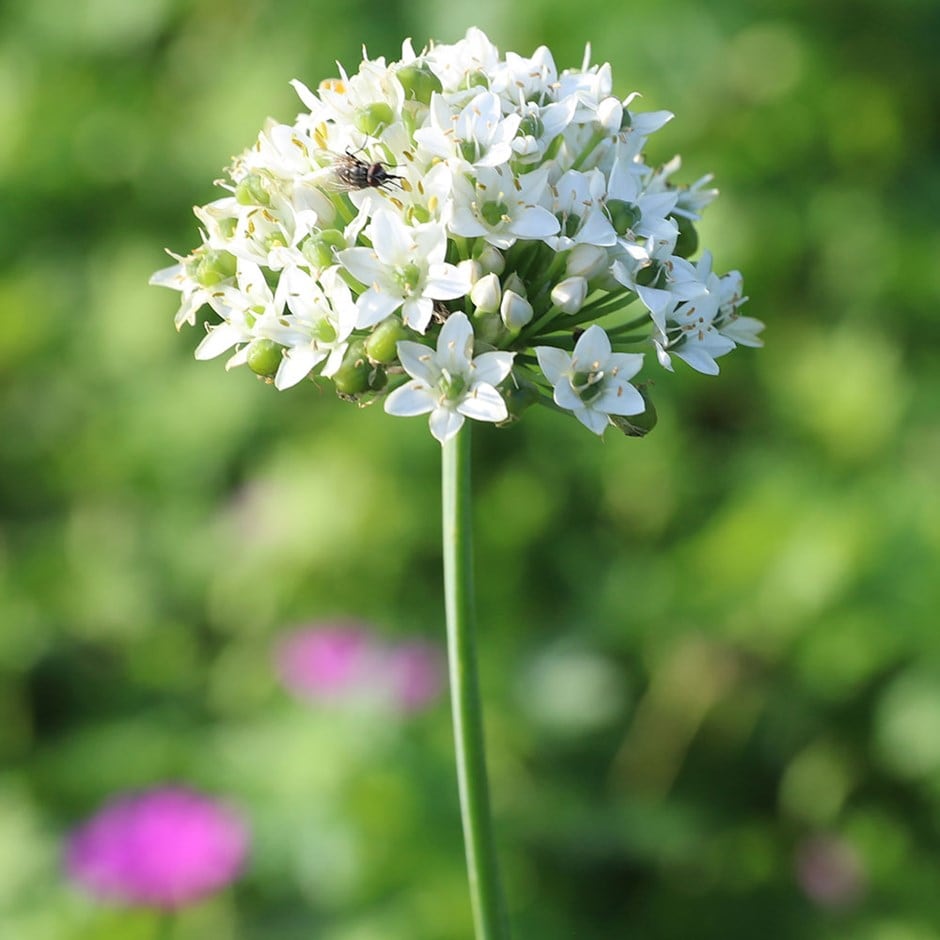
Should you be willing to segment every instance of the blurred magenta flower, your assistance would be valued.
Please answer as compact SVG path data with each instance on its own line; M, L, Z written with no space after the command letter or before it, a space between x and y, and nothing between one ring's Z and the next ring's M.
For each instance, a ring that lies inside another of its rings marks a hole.
M430 705L440 694L444 681L443 656L436 646L420 640L411 640L394 646L384 643L367 627L360 623L341 623L308 626L290 633L278 643L275 653L276 668L283 684L298 698L314 703L367 702L389 707L405 713L418 711Z
M832 835L816 835L803 840L797 847L795 857L795 870L798 883L809 899L823 907L836 909L850 907L859 901L865 890L865 875L861 859L856 849L848 841Z
M213 799L187 789L175 786L158 788L113 799L70 836L66 851L66 869L71 879L100 900L169 910L190 904L223 888L237 877L245 861L249 841L247 825L233 809Z

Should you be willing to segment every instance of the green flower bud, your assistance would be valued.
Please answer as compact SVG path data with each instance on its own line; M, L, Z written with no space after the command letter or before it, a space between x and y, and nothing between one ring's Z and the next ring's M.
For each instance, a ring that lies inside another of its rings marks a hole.
M249 174L236 185L234 194L237 202L242 205L255 205L266 206L270 205L270 195L266 188L264 178L256 174Z
M658 418L655 407L646 389L647 382L635 387L640 393L646 405L645 411L640 414L631 416L609 415L610 422L627 436L636 437L642 437L649 433L656 425Z
M393 315L380 322L365 340L364 349L369 359L374 363L389 364L397 359L397 342L407 338L408 332L399 319Z
M692 221L684 216L672 216L678 225L679 233L675 248L675 254L680 257L688 259L698 250L699 240L696 227Z
M273 377L281 364L283 349L281 345L271 340L262 338L253 340L248 347L246 362L251 371L260 376Z
M442 88L441 82L426 64L412 63L399 69L396 74L404 89L407 98L429 104L433 92L440 92Z
M225 250L207 249L199 258L195 268L195 278L203 287L210 287L222 281L235 275L237 264L235 256Z
M384 102L376 102L356 113L354 120L354 126L363 133L373 137L377 136L394 121L394 113L390 105Z
M641 211L637 205L620 200L614 199L608 201L607 206L609 217L612 225L618 235L623 236L635 226L641 219Z

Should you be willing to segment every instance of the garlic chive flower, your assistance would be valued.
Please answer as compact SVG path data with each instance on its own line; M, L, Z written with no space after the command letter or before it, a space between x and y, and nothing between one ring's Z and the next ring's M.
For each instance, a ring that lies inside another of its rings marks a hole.
M473 359L474 334L469 320L463 313L455 313L447 320L439 334L436 352L419 343L404 341L398 342L398 353L403 368L412 380L391 393L386 400L385 409L387 413L400 416L412 416L430 413L431 434L443 444L459 431L467 417L487 422L500 422L509 419L506 402L496 387L508 376L512 368L513 352L489 351Z
M589 48L580 67L560 68L544 45L528 55L501 52L482 31L471 28L461 40L416 51L406 40L400 60L370 59L315 86L293 81L302 108L291 123L267 122L254 144L232 161L218 198L194 210L200 225L200 245L154 275L150 282L180 292L176 327L199 324L206 334L195 350L199 360L225 355L227 369L246 365L264 381L284 392L311 380L363 405L382 400L392 415L430 414L431 432L443 442L469 417L500 424L521 414L521 402L562 408L596 433L633 426L622 419L652 410L633 383L643 364L672 371L677 361L705 375L719 372L719 360L739 346L760 346L761 321L740 314L745 299L741 274L715 272L710 251L700 247L696 225L718 193L707 174L689 185L678 183L679 157L659 166L645 163L646 142L672 119L670 111L638 111L638 95L617 96L610 65L592 63Z

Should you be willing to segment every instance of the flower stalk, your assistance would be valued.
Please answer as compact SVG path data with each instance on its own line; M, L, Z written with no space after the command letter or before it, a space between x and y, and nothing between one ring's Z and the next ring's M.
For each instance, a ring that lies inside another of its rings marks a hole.
M442 506L445 603L448 644L448 655L457 774L469 885L476 940L508 940L509 932L497 863L489 797L484 734L476 655L472 544L472 516L470 466L470 427L466 425L443 444L442 459Z

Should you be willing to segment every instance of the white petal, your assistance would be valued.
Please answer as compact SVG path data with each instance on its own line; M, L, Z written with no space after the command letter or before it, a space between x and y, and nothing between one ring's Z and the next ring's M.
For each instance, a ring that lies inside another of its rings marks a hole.
M556 234L560 229L560 222L549 210L539 206L530 206L525 208L514 217L508 228L513 234L526 238L540 238Z
M400 341L397 345L398 356L402 366L409 375L429 386L435 385L440 376L440 368L437 364L433 351L425 345L410 341Z
M646 409L646 404L637 389L625 381L621 382L615 380L606 382L601 394L591 402L592 407L596 410L610 414L625 415L634 415L643 413Z
M548 380L553 386L557 384L563 373L570 369L572 360L570 354L561 349L553 347L536 347L535 350L540 368Z
M197 347L194 355L197 360L208 360L216 357L246 338L242 330L238 329L227 323L222 323L210 329L206 336Z
M611 347L609 339L605 331L598 324L593 324L581 335L576 344L572 359L574 368L579 371L592 371L596 363L596 368L605 369L611 354Z
M406 300L402 307L402 319L405 325L419 333L424 334L431 320L433 313L433 301L425 296L414 299Z
M307 376L314 367L326 357L325 353L308 348L296 348L285 351L282 360L275 377L275 387L281 390L294 386Z
M681 349L673 349L671 353L681 359L698 372L709 375L719 375L719 367L712 356L699 344L684 344Z
M469 367L473 348L474 335L470 321L464 313L456 312L449 317L442 328L438 339L437 350L437 361L441 369L446 369L453 374L465 374Z
M453 299L464 296L471 290L471 284L468 276L454 265L442 263L440 264L432 264L429 268L423 293L428 297L435 299Z
M384 409L387 414L398 416L414 416L424 414L433 411L436 406L436 400L426 385L420 381L414 380L400 387L389 394L385 401Z
M398 264L408 258L412 248L412 241L408 228L398 216L387 210L377 210L371 224L371 238L374 250L381 261L387 264Z
M464 422L464 415L445 407L438 407L433 411L429 420L430 429L433 436L442 444L454 436L460 429Z
M555 385L553 397L556 404L565 410L576 411L585 407L580 397L571 385L567 378L563 378Z
M365 329L382 321L402 304L402 298L391 295L373 287L368 290L360 296L357 302L358 317L356 326L360 329Z
M612 353L608 358L606 369L609 372L615 370L619 379L627 379L631 378L639 372L643 365L644 355L639 353Z
M499 393L492 385L482 383L473 387L472 393L459 402L457 409L460 413L472 419L491 422L505 421L508 417L508 411L505 401Z
M382 270L383 266L372 248L357 247L342 250L336 254L337 259L357 280L366 285L372 283Z
M507 377L512 368L515 353L503 351L495 351L482 354L473 360L473 374L475 382L487 383L496 386Z
M576 418L585 426L595 434L602 435L609 424L606 414L586 408L581 408L574 412Z

